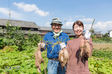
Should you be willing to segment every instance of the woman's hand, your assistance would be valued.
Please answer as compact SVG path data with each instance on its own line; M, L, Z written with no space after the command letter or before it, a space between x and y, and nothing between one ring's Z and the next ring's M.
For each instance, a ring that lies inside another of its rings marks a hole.
M86 47L84 51L85 51L88 57L92 56L91 55L91 51L90 47L89 40L85 40L85 45Z
M85 45L85 41L84 38L82 38L80 44L80 57L82 57L84 52Z
M90 51L91 53L90 47L89 40L87 40L84 38L82 38L80 44L80 51L81 49L80 54L81 58L85 53L89 58L90 56Z

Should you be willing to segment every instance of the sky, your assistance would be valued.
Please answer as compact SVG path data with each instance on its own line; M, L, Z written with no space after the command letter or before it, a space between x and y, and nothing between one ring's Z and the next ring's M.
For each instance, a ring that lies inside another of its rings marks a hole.
M76 20L80 20L84 23L85 29L85 30L90 29L91 25L93 21L94 18L95 20L93 27L96 32L100 32L104 34L105 33L112 29L112 0L0 0L0 17L1 19L11 19L16 20L29 21L34 22L39 26L50 27L50 24L53 18L57 17L58 19L59 17L63 24L63 26L62 28L68 29L72 29L72 25ZM9 18L9 10L11 14L11 17Z

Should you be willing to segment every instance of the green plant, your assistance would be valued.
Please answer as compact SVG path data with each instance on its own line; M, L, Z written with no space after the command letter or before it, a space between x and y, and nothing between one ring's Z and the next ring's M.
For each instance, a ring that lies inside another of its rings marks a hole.
M1 40L3 41L0 43L4 45L0 46L3 48L5 46L10 46L14 45L18 46L18 50L22 51L20 50L32 49L33 46L37 46L37 44L40 40L41 36L40 38L40 35L36 34L30 34L30 33L26 35L25 36L25 32L24 34L22 30L20 27L14 26L10 26L10 23L8 23L6 27L6 33L5 33L3 38Z

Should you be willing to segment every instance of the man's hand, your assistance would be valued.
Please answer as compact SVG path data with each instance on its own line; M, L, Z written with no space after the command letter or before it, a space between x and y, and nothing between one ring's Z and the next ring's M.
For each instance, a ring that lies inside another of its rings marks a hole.
M44 49L45 45L45 43L43 42L39 42L38 44L38 48L43 49Z
M62 49L66 47L66 44L64 42L60 43L61 50Z
M60 50L59 54L59 58L58 58L61 64L61 67L64 67L66 65L69 58L69 55L67 50L66 45L65 43L60 43L61 50Z
M61 67L64 67L66 65L69 58L69 54L67 50L67 48L64 48L60 50L59 54L59 58L58 58L61 64Z

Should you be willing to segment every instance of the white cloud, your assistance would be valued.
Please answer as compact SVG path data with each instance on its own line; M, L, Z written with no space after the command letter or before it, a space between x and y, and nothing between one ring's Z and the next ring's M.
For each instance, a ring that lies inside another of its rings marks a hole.
M89 29L93 21L93 18L85 18L85 16L74 16L79 18L80 17L82 18L78 19L76 19L82 21L84 23L85 27L85 29ZM67 20L66 21L64 25L64 27L68 28L72 28L73 23L77 20L73 20L73 18L71 18ZM90 25L90 23L91 23L91 24Z
M75 16L75 18L84 18L86 16Z
M72 26L74 22L72 21L67 21L63 26L64 28L68 28L72 29Z
M12 10L10 10L11 16L11 18L20 19L22 18L22 15L21 14L16 12ZM8 17L9 15L9 9L5 8L0 8L0 13L1 13Z
M94 26L95 30L99 31L103 33L105 33L109 31L110 30L112 30L112 21L108 21L102 22L104 21L101 21L97 22Z
M46 28L47 27L51 27L50 23L51 24L49 21L45 23Z
M67 18L65 23L64 26L64 27L68 28L72 28L73 23L77 20L79 20L83 22L85 26L85 29L89 29L93 21L93 18L87 18L84 16L75 16L75 18L71 17Z
M92 23L94 19L92 18L83 18L78 20L82 20L80 21L87 23Z
M46 12L38 8L35 4L31 4L19 3L14 2L13 4L19 8L23 9L25 12L34 12L39 15L42 16L46 16L50 13L48 12Z

